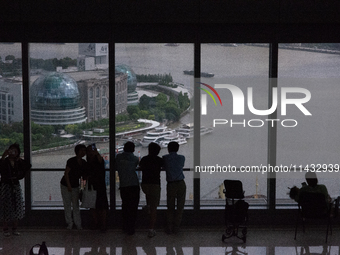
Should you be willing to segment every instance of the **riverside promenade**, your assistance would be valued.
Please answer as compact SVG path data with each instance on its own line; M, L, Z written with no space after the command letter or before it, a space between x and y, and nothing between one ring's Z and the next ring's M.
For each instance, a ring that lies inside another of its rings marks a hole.
M145 119L139 119L136 121L146 123L148 123L152 125L143 128L137 129L132 130L124 132L116 133L115 137L125 136L130 135L128 134L142 132L153 129L161 125L160 124L160 123L156 121Z
M149 123L150 125L146 127L138 129L136 129L124 132L116 133L116 137L119 137L128 136L133 133L135 133L144 132L155 128L161 125L160 124L160 123L156 121L145 119L138 119L137 122ZM82 140L79 140L74 143L62 146L44 149L33 151L32 152L33 155L38 154L50 152L63 150L73 148L78 144L85 143L85 140L81 139ZM85 135L82 137L85 137L89 139L91 138L98 139L102 138L106 138L104 142L108 142L109 136L91 135Z

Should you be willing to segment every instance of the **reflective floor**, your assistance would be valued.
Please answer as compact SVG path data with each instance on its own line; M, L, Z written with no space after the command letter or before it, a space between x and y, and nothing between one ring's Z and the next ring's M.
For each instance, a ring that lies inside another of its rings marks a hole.
M333 230L333 234L329 236L328 244L325 243L325 229L307 229L306 233L298 232L297 241L294 240L294 228L257 229L249 226L246 243L234 237L222 242L223 229L183 229L178 235L168 235L162 230L157 231L157 236L148 239L146 230L138 230L134 236L128 236L117 230L110 230L105 233L100 233L96 231L84 230L80 231L74 230L70 231L58 229L57 230L47 229L21 229L21 236L0 237L0 255L28 255L31 248L34 244L46 241L47 246L49 251L49 255L90 255L123 254L127 255L142 254L166 254L170 255L181 254L195 255L200 254L209 255L224 254L222 255L261 254L266 254L270 255L275 254L281 255L304 254L339 254L340 240L340 229ZM33 254L38 254L38 250L36 247Z

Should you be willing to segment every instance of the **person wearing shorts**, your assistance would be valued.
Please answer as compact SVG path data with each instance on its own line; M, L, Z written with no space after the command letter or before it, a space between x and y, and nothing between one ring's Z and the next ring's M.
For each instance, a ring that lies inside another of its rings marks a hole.
M163 159L158 156L161 148L158 144L154 143L150 143L148 147L149 154L141 159L140 164L140 169L142 172L142 191L146 194L147 207L146 205L147 210L150 215L148 237L153 237L157 234L154 229L157 217L157 206L159 205L161 188L160 187L160 172L163 165Z

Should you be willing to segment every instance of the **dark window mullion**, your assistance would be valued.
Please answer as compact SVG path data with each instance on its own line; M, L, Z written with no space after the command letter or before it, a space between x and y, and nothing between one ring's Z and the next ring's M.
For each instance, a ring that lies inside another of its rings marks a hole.
M270 43L269 51L269 83L268 104L270 108L272 104L272 89L277 87L278 67L278 44L278 42ZM272 127L268 121L268 148L267 146L268 154L267 152L268 158L268 164L275 166L276 164L276 159L277 137L277 126ZM268 205L270 210L274 210L276 202L276 173L268 173L267 177L268 179L267 185L267 189ZM269 119L277 119L277 109L273 113L268 116Z
M24 130L23 128L24 144L24 158L30 162L31 162L31 134L30 115L30 111L29 88L29 48L29 42L22 42L22 81L23 79L22 86L23 110L23 124ZM31 194L32 196L31 187L31 173L25 179L25 210L28 214L31 210L32 205L31 204Z
M200 91L199 86L196 86L196 82L200 82L201 64L201 46L200 42L195 42L194 47L194 90L193 88L194 94L194 144L193 148L195 148L193 152L194 162L194 167L201 165L200 158L200 128L201 124L200 113ZM200 172L194 172L193 186L194 200L194 210L199 212L200 208L200 184L201 186L200 177Z
M110 211L113 212L116 210L116 182L115 184L116 178L116 169L114 168L115 156L115 149L116 151L115 144L116 144L115 137L116 130L115 127L115 120L116 108L115 110L116 103L115 98L116 100L115 93L115 44L111 41L109 44L109 100L109 121L110 125L109 126L110 141L109 145L110 151Z

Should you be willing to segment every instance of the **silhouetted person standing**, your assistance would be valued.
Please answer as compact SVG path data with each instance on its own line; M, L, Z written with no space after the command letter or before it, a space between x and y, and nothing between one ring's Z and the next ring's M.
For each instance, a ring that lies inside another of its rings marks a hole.
M96 200L96 204L95 208L91 208L90 211L92 212L93 220L93 229L99 228L102 232L106 232L107 227L106 223L108 207L108 203L106 187L105 178L105 172L104 159L99 153L97 149L94 144L87 147L87 158L88 170L87 175L88 182L89 187L93 186L93 187L97 192Z
M120 189L120 193L122 201L123 228L123 231L132 236L135 232L135 224L137 215L140 193L139 181L136 173L136 169L140 160L133 153L135 150L135 145L131 142L127 142L124 146L124 152L120 154L117 154L116 159L115 165L119 175Z
M150 219L149 226L148 237L154 237L156 234L154 227L156 222L157 214L157 207L160 201L160 193L161 189L160 184L160 172L163 165L163 159L158 156L161 148L158 144L152 142L149 144L148 149L149 154L141 159L140 164L140 169L142 172L142 189L146 196L147 207L150 213Z
M83 158L86 154L86 146L82 144L78 144L74 149L76 156L73 157L67 160L66 168L63 176L60 182L61 193L64 207L65 218L67 225L67 229L71 230L73 228L73 224L75 224L78 230L82 230L81 218L79 206L79 184L81 176L83 176L87 169L87 162Z
M27 174L30 171L31 165L29 162L20 158L20 153L21 153L19 145L15 143L15 144L10 145L8 149L4 151L0 160L0 218L3 222L3 233L5 237L9 237L11 233L9 229L9 223L12 222L12 234L16 236L21 235L17 230L18 224L20 219L24 217L24 206L22 191L21 186L19 180L23 179Z
M179 145L177 142L170 142L168 145L168 150L169 154L163 156L164 164L164 168L166 172L167 188L167 227L166 232L169 234L174 233L178 233L182 217L182 215L185 203L186 191L186 185L184 179L183 169L185 161L185 157L182 155L178 155ZM176 208L176 201L177 203L177 211Z

